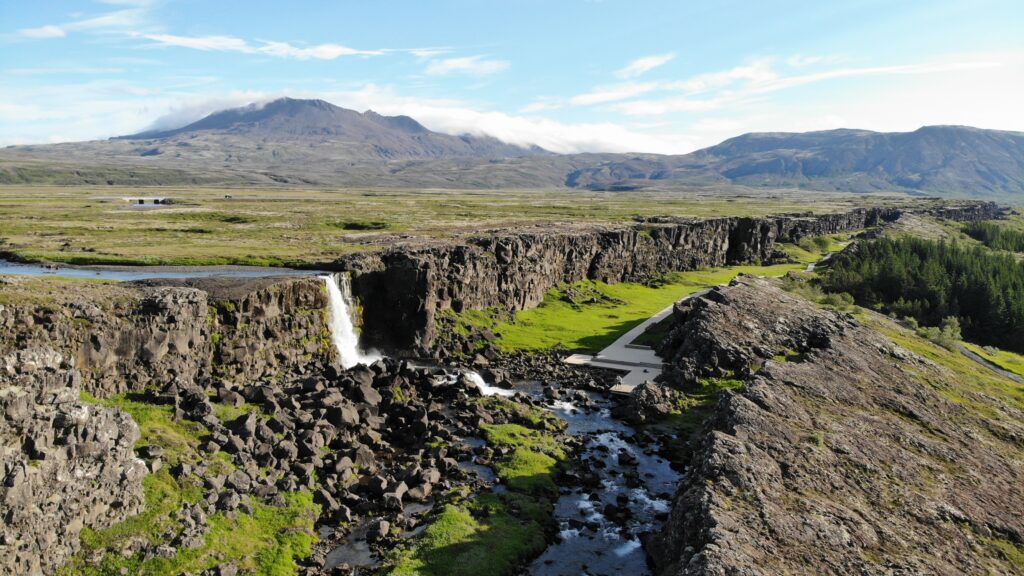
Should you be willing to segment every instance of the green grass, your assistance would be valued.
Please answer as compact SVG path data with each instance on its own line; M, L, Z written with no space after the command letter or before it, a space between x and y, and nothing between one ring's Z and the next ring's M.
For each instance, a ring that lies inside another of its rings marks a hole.
M741 387L745 383L741 380L728 378L705 378L700 380L699 386L684 390L685 395L677 411L647 425L671 432L674 436L667 444L666 449L671 460L681 464L686 462L691 452L690 443L694 435L709 416L713 413L720 396L724 391Z
M222 423L228 423L244 415L252 413L263 419L268 419L271 417L263 411L262 407L254 404L244 403L237 407L221 403L211 398L211 405L213 406L214 414Z
M1024 572L1024 547L1008 540L999 538L981 537L980 540L994 550L996 554L1004 559L1013 567Z
M484 425L482 429L489 445L512 448L511 454L495 459L494 470L509 491L500 494L486 493L464 500L457 495L444 505L420 537L393 552L387 573L393 576L423 575L432 576L466 576L482 574L497 576L518 573L518 567L541 552L546 546L545 531L553 526L553 503L559 494L555 480L559 467L566 458L565 449L554 434L564 428L564 423L551 415L535 414L536 408L524 407L502 398L483 398L490 410L501 411L518 423Z
M539 222L627 222L637 215L703 216L766 215L806 209L813 196L815 212L836 212L867 205L904 205L915 201L902 197L777 191L772 199L737 188L716 188L679 191L639 191L624 195L572 190L465 190L260 188L89 186L0 186L0 252L18 259L86 264L203 264L312 265L332 261L343 254L366 248L352 239L400 231L424 237L442 237L457 233L473 233L488 227L510 227ZM141 210L131 207L121 198L137 196L166 196L176 203L159 209Z
M119 552L133 540L140 537L155 545L164 541L168 533L175 534L180 524L175 516L183 504L198 502L203 495L200 478L175 479L168 472L169 466L181 462L195 463L205 460L211 473L226 473L233 467L228 456L222 453L206 456L199 453L198 446L207 433L204 427L194 422L173 420L171 406L149 404L140 395L118 396L101 401L83 392L82 401L118 408L131 415L139 426L141 435L138 445L159 445L165 449L165 467L143 479L145 507L141 513L104 530L84 529L81 536L82 550L59 573L63 575L107 576L124 573L166 576L197 572L233 561L244 572L272 576L293 575L297 568L296 559L310 555L314 539L314 523L319 511L308 491L284 494L285 507L275 507L253 500L253 514L237 514L233 519L218 511L207 519L210 529L201 547L181 550L173 558L155 558L145 561L138 555L124 555ZM86 560L95 555L103 557L97 565Z
M777 276L805 268L800 264L782 264L770 266L747 265L686 272L677 272L666 275L664 283L654 286L631 283L610 284L594 281L587 281L559 287L548 292L542 304L536 308L520 312L511 321L476 311L462 317L465 322L491 329L501 335L496 344L504 351L545 349L560 346L573 350L598 352L629 330L680 299L708 287L727 283L741 273L768 276ZM566 301L565 294L569 290L601 293L606 299L594 304L576 304Z
M674 319L672 314L660 321L651 325L639 336L631 342L632 345L641 346L645 346L653 348L659 344L667 337L674 325Z
M543 494L552 498L557 497L557 487L555 480L559 463L565 460L566 456L560 445L550 433L525 427L517 424L482 425L482 430L488 443L494 446L513 448L512 454L497 460L494 464L495 472L510 489L531 494Z
M950 351L917 335L912 331L898 325L893 321L878 314L866 314L859 317L861 322L887 337L895 343L951 371L955 377L951 379L930 379L926 382L935 388L945 397L988 418L998 419L1006 416L992 404L991 397L996 397L1019 410L1024 410L1024 386L1000 376L970 359L958 351Z
M542 524L530 516L549 516L548 504L539 504L533 499L514 494L484 494L467 503L447 504L417 541L415 546L399 550L388 573L392 576L467 576L511 574L523 560L538 555L546 546ZM509 510L518 510L518 515Z

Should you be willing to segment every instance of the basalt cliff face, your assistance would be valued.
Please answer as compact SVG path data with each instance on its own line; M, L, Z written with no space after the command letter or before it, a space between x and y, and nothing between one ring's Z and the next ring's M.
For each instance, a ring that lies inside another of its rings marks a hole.
M898 219L903 212L896 208L880 208L811 216L787 216L758 218L736 217L708 219L654 218L628 225L573 227L505 232L427 246L408 245L379 253L355 253L336 261L335 268L352 273L353 294L361 301L369 344L386 349L421 350L431 345L438 312L496 307L512 312L538 306L547 291L559 284L591 279L612 283L650 281L667 272L770 260L777 256L775 242L859 229ZM999 211L995 204L976 203L937 209L934 214L950 219L969 220L995 217Z
M59 354L51 350L34 349L14 352L0 359L0 530L0 574L32 574L51 573L78 549L78 537L83 527L104 528L140 512L143 504L142 480L147 471L144 462L135 457L133 447L139 436L139 429L129 416L117 410L86 404L79 399L80 379L76 370Z
M819 308L760 279L744 277L729 287L720 288L675 310L675 326L662 351L672 369L663 376L666 383L686 389L697 378L711 376L742 377L743 387L724 396L701 434L664 531L648 543L658 575L731 574L1012 574L1020 571L999 545L1024 542L1024 467L1024 413L982 387L972 391L962 374L907 350L848 315Z
M190 383L215 377L231 380L255 380L301 364L301 360L333 358L325 316L327 299L322 280L315 278L257 279L212 279L75 286L73 291L41 286L26 278L1 279L9 304L0 306L0 329L6 333L0 341L0 351L44 347L62 351L82 373L83 389L100 397L129 391L158 390L171 382Z

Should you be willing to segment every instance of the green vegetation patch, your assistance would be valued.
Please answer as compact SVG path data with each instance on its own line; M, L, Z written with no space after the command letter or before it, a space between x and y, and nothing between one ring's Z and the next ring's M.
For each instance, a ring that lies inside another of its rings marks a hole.
M465 190L367 189L217 188L198 176L188 175L187 181L208 185L153 189L111 185L125 183L152 184L147 171L135 166L122 178L97 172L96 179L77 176L86 169L69 167L59 171L67 176L52 180L53 184L93 183L101 186L5 186L0 189L0 217L4 249L21 259L89 264L200 264L315 265L333 261L346 252L367 249L367 245L344 240L351 233L390 233L397 229L428 237L442 237L465 231L527 223L583 223L628 222L638 215L700 216L760 216L808 209L810 198L816 212L836 212L869 205L904 205L917 203L904 197L781 191L768 198L753 198L743 189L640 191L617 195L579 190ZM122 197L149 196L156 194L172 199L174 204L156 209L139 210L125 203ZM0 165L0 182L11 172Z
M1024 377L1024 355L998 349L991 347L983 347L969 343L962 343L965 347L982 357L1003 369L1019 376Z
M671 315L651 325L639 336L631 342L632 345L639 346L645 346L653 348L659 345L669 334L674 325L674 318Z
M540 553L546 546L542 519L550 516L550 504L517 494L483 494L468 502L446 505L413 546L397 551L389 572L390 576L475 576L485 574L497 576L512 573L523 561Z
M951 371L954 377L938 379L928 378L926 383L938 389L940 393L948 399L969 408L989 418L996 419L1007 417L994 407L991 397L996 397L1019 410L1024 410L1024 387L1003 377L981 366L958 351L951 351L920 336L912 331L897 325L894 321L876 314L862 316L861 322L890 339L895 343Z
M684 297L709 287L727 283L740 274L775 276L803 269L801 264L783 264L769 266L747 265L667 274L655 285L631 283L609 284L591 280L563 285L549 291L541 305L536 308L519 312L514 318L492 311L470 311L460 314L456 330L465 330L466 325L488 329L500 335L496 343L504 351L545 349L559 346L572 350L595 352L603 349L629 330Z
M494 464L495 472L510 489L528 493L542 493L552 498L557 497L557 486L555 482L559 463L565 460L566 455L559 443L551 434L529 428L516 424L498 424L481 426L487 440L493 446L512 448L511 454L497 460Z
M688 459L691 450L690 443L694 435L713 412L722 393L742 386L745 381L733 378L712 378L702 378L698 385L684 390L685 395L680 401L677 411L649 425L669 430L674 434L674 438L668 442L666 447L669 457L673 462L682 463Z
M344 221L342 222L336 222L332 223L332 226L343 230L354 231L373 231L386 230L392 227L388 222L374 221Z
M488 410L502 412L517 423L483 425L482 429L489 444L496 447L512 449L509 453L496 459L493 469L508 488L507 492L479 494L464 500L461 494L448 494L448 500L421 536L393 553L387 573L393 576L422 575L440 576L485 574L499 576L517 573L523 563L533 558L547 546L545 534L553 528L553 502L559 496L555 479L567 456L556 434L566 426L556 417L536 408L522 406L506 399L490 397L479 400L488 405Z
M895 240L881 239L863 243L855 254L840 254L823 279L824 287L831 292L848 292L862 306L886 310L900 317L910 316L924 326L935 326L949 317L957 318L967 339L982 344L992 345L1024 353L1024 266L1012 255L1000 254L983 247L965 248L956 243L937 242L908 237Z
M211 398L211 404L214 410L214 414L221 422L231 422L244 415L250 414L254 414L264 420L271 418L271 415L267 414L260 405L248 403L244 403L237 407L221 403Z
M212 473L228 473L233 467L228 456L222 452L205 458L197 448L209 432L196 422L174 420L170 406L149 403L145 395L122 395L102 401L82 392L83 401L122 409L134 419L142 432L138 446L157 445L164 448L165 467L143 479L145 507L143 512L104 530L84 529L81 536L82 549L59 573L65 576L75 575L100 576L123 574L174 575L197 572L233 561L243 572L271 576L293 575L297 569L296 559L310 555L314 541L314 523L320 511L307 491L284 494L285 506L275 507L253 499L251 514L236 513L233 518L219 511L208 517L209 530L202 545L193 549L179 549L173 557L144 560L141 555L123 552L131 549L132 542L141 538L152 544L167 542L178 534L180 523L176 516L184 503L197 503L203 495L201 479L194 477L176 479L169 474L169 467L179 462L194 463L204 460Z
M1001 221L990 221L986 222L972 222L964 225L963 232L991 249L1013 252L1024 252L1024 230L1018 230Z

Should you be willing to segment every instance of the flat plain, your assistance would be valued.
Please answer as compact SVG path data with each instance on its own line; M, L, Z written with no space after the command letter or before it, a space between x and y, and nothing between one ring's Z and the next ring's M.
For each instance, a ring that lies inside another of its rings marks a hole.
M840 211L862 206L901 205L930 202L900 195L828 193L784 190L769 194L740 187L671 189L624 193L557 190L506 190L374 189L56 187L0 186L0 255L13 260L75 264L182 265L271 265L312 266L331 261L346 252L375 249L416 237L439 238L497 230L623 222L639 216L706 217L725 216L753 216L811 211L819 213ZM170 204L138 206L136 198L167 198Z

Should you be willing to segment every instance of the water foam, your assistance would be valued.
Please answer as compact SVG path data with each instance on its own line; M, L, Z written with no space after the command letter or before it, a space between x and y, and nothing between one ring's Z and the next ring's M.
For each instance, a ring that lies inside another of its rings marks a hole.
M465 371L465 377L475 385L480 391L483 396L495 396L511 397L515 395L515 391L495 386L488 385L481 375L473 371Z

